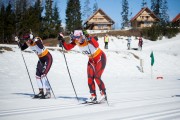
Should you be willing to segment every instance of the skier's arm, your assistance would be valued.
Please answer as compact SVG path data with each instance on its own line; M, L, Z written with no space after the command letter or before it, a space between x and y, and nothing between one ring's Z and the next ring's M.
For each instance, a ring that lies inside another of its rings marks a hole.
M94 37L92 37L89 42L91 43L89 44L91 44L96 48L100 47L99 46L98 42L96 41Z
M76 46L77 45L73 42L72 42L68 44L65 42L63 42L63 45L66 50L70 50Z
M42 49L44 48L42 41L38 38L35 38L34 41L39 48Z
M27 46L26 42L22 44L19 42L18 44L22 51L23 50L24 50L28 48L28 44Z
M59 34L58 37L58 39L62 45L63 45L66 50L72 50L70 49L75 48L73 47L77 45L75 43L73 39L73 42L72 42L68 44L65 42L64 37L62 34Z
M21 47L21 50L24 50L28 48L28 44L27 46L26 42L22 44L21 42L20 44L20 41L16 35L15 40L17 43L20 49Z

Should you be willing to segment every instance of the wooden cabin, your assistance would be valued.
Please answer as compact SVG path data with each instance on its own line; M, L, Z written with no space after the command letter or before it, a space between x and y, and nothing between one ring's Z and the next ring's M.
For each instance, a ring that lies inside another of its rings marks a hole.
M144 7L146 8L143 8L130 20L131 24L132 27L135 28L139 28L150 27L154 24L158 23L160 20L148 7Z
M94 24L94 28L93 26L92 30L111 30L114 23L115 23L102 9L98 9L95 13L94 11L94 14L86 20L84 24L87 26L90 26L88 25Z
M172 21L173 25L178 26L176 27L180 27L180 12Z

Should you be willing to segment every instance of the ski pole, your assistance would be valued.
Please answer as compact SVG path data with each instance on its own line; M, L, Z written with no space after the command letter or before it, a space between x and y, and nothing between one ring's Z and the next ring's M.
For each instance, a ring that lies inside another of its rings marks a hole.
M73 83L69 69L66 58L65 53L63 51L63 45L61 41L60 42L60 43L62 47L62 51L66 65L69 76L71 83L73 87L74 92L76 96L77 101L79 102L77 94Z
M45 78L47 81L49 85L55 99L56 99L56 97L50 83L47 77L47 76L46 74ZM39 61L42 67L44 65L42 63L39 59ZM40 73L39 69L37 67L38 72ZM41 81L43 80L41 79L40 77Z
M19 50L21 51L21 53L25 66L26 70L28 74L29 79L31 84L31 86L33 90L34 96L35 94L34 88L32 82L29 72L29 71L26 64L22 51L23 50ZM20 47L20 49L21 49L21 48Z

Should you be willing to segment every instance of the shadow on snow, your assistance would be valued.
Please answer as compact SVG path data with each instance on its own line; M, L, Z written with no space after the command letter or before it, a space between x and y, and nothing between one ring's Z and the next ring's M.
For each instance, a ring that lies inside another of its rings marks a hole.
M76 97L63 96L59 96L58 98L64 99L78 99ZM89 98L82 97L78 97L79 102L80 101L85 101Z
M11 93L13 94L20 95L33 97L35 95L31 93ZM78 99L76 97L63 96L59 96L57 98L66 99ZM82 97L78 97L79 102L80 101L85 101L89 98Z
M14 93L12 94L21 95L33 97L35 95L32 93Z

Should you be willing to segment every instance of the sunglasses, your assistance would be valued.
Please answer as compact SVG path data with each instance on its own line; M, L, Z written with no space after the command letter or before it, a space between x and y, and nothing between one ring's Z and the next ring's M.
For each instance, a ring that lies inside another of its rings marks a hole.
M78 39L82 37L80 36L73 36L74 39Z

